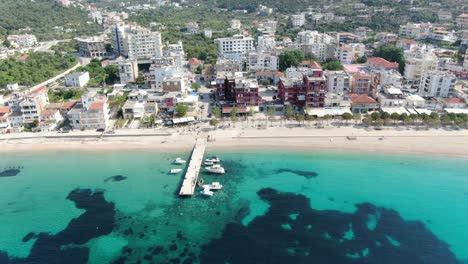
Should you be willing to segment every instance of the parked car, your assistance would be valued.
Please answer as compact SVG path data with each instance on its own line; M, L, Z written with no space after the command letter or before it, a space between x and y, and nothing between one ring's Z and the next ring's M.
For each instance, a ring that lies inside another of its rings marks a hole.
M95 131L98 132L103 132L106 130L103 128L99 128Z
M109 130L104 132L106 133L104 134L115 134L115 131L113 130Z

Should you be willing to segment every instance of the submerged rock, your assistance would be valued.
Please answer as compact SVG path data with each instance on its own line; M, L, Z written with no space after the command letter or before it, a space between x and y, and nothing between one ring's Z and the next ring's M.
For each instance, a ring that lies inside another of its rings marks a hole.
M18 169L7 169L1 172L0 173L0 177L10 177L17 176L20 172L20 170Z
M289 173L296 174L296 175L304 177L308 179L317 177L318 175L318 173L314 172L305 171L289 169L278 169L277 171L278 175L280 173Z
M127 179L127 177L120 175L114 175L116 176L111 176L105 179L104 182L114 181L115 182L123 181L123 180Z

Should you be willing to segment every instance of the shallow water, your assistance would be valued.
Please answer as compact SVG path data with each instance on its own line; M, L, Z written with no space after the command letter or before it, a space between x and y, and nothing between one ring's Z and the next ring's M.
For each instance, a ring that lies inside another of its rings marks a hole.
M176 195L183 176L169 174L171 160L179 156L187 160L190 153L106 153L79 153L21 154L11 155L0 160L0 170L19 166L20 172L14 177L0 177L0 251L0 263L23 263L33 258L47 257L41 249L54 244L56 252L50 252L60 264L62 255L76 256L67 263L137 263L274 263L312 263L350 262L369 263L449 263L468 259L468 173L467 159L433 157L368 155L355 153L250 151L242 152L206 153L220 156L227 173L221 176L201 174L205 182L220 181L225 187L211 198L204 198L198 194L191 198L181 199Z

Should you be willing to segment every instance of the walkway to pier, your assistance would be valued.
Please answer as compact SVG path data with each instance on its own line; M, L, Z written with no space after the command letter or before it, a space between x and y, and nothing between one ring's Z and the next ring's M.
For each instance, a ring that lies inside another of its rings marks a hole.
M201 168L204 154L206 145L206 138L198 138L193 149L189 163L179 194L181 196L190 196L194 194L195 188L197 184L198 175Z

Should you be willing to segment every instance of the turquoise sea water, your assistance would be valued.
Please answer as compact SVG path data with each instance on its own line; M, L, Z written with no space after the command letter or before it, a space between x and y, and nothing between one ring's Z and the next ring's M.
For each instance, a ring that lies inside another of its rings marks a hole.
M273 221L274 215L267 214L290 197L281 194L298 194L300 199L306 199L315 214L330 220L329 225L358 217L356 205L366 203L383 209L377 213L367 215L367 227L371 231L383 224L378 219L388 211L398 213L402 220L394 225L393 234L383 234L394 248L412 247L405 239L405 224L416 220L422 237L426 229L460 261L468 259L468 161L462 158L373 155L355 153L258 151L208 152L206 156L219 155L228 173L221 176L202 174L205 182L219 181L225 187L209 199L198 195L188 199L180 199L177 194L183 174L172 175L167 172L175 166L169 162L179 156L187 160L190 153L155 153L149 152L103 153L53 153L4 155L0 162L0 171L11 166L20 167L19 175L12 177L0 177L0 251L11 260L26 258L34 251L34 244L45 243L38 234L43 233L62 241L73 236L71 221L79 218L85 222L100 221L99 215L86 217L88 208L78 208L75 200L66 198L73 190L88 189L96 193L102 193L105 200L115 206L112 215L113 222L108 232L98 235L102 223L96 225L96 235L71 247L90 248L83 254L92 263L135 263L139 260L143 263L189 263L193 262L220 263L201 256L218 240L226 244L235 243L229 232L228 223L256 236L256 226ZM343 255L350 259L364 258L378 254L373 249L357 243L361 230L350 222L339 241L357 241L351 247L362 246L357 254L348 247ZM303 221L304 207L298 207L281 226L282 230L295 230L297 221ZM298 257L299 247L287 247L286 255ZM337 235L330 231L322 233L326 241ZM278 234L277 240L288 238L288 234ZM122 175L120 182L108 177ZM285 207L295 208L297 204L292 202ZM315 222L307 227L314 230ZM23 239L32 232L31 239ZM377 246L384 242L375 240ZM271 188L280 194L267 190ZM412 252L416 255L426 252ZM261 195L262 190L269 195Z

